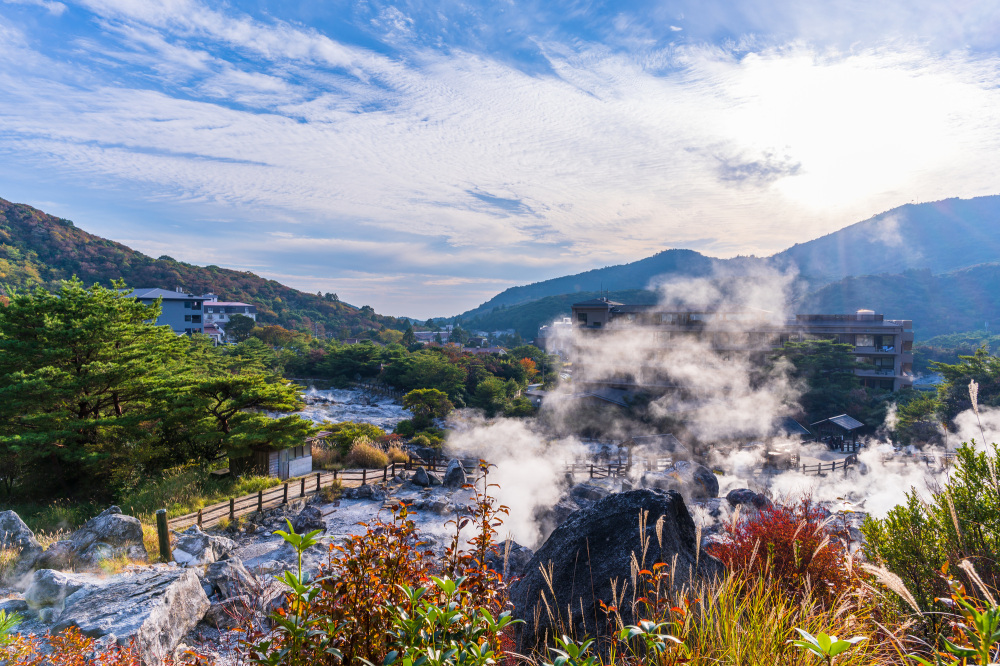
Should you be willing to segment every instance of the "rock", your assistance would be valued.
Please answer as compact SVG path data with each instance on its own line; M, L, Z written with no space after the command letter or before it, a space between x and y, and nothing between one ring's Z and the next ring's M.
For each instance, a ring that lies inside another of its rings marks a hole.
M100 542L90 543L90 545L81 551L76 551L73 560L74 570L86 572L100 572L102 561L113 559L116 553L115 549L107 543Z
M78 627L84 635L97 638L114 633L119 644L124 645L134 638L142 661L148 666L159 663L163 657L170 655L186 633L192 630L208 611L210 604L193 570L159 570L112 582L67 606L53 629L59 632L71 626Z
M570 494L577 502L582 501L590 502L597 501L609 495L610 491L602 487L586 483L582 483L575 486L571 489Z
M221 630L232 629L239 625L239 617L253 608L251 598L246 595L240 595L212 603L205 615L204 620L211 626Z
M360 499L378 501L384 501L388 495L386 487L379 484L368 484L353 488L344 488L342 497L345 499Z
M21 519L17 513L10 510L0 511L0 548L18 550L18 560L10 574L14 577L18 577L30 571L34 565L35 561L43 550L33 533Z
M760 510L772 506L771 501L764 496L749 489L733 489L726 495L726 499L732 507L743 506Z
M631 561L634 552L640 565L650 569L657 562L673 563L676 556L676 586L686 584L691 576L710 577L721 571L721 563L700 550L696 537L695 525L680 494L672 491L636 490L630 492L611 495L573 514L553 532L528 563L523 577L512 587L511 596L516 617L525 621L518 636L518 653L531 654L537 639L554 632L541 599L545 595L551 608L572 609L568 623L579 633L592 636L606 634L607 628L596 605L600 600L610 603L612 599L611 579L618 580L619 598L630 598ZM644 562L637 521L641 512L648 512L644 533L649 545ZM543 566L553 571L552 581L556 599L552 599L547 585L539 569ZM620 610L626 625L635 621L626 603ZM658 542L656 524L662 516L662 543ZM541 608L536 626L536 607Z
M443 485L450 488L460 488L467 483L467 477L462 462L457 459L452 459L448 464L443 481Z
M665 490L674 490L691 499L706 499L718 496L719 484L717 476L705 466L687 461L678 461L671 470L660 472L646 472L641 479L640 485L645 488Z
M503 575L505 579L522 577L534 553L530 549L519 544L512 540L508 540L499 544L496 552L491 554L487 560L487 565L492 569Z
M421 487L428 487L431 485L428 473L423 466L419 466L414 473L411 482L415 485Z
M141 522L134 517L123 515L120 508L116 506L111 506L96 517L90 519L70 537L77 552L83 552L91 545L98 542L107 544L114 549L125 549L130 546L143 544L143 534Z
M632 481L624 477L621 482L621 492L628 492L634 489L634 485Z
M452 513L452 507L445 499L437 499L429 504L428 509L432 512L439 515L446 515Z
M13 614L25 614L29 609L27 602L23 599L18 599L7 599L0 602L0 610L9 616Z
M226 599L249 593L259 586L256 579L246 568L240 560L235 558L231 558L226 560L210 564L206 569L204 581L216 593L223 599Z
M38 558L35 563L35 567L39 569L44 569L65 570L72 569L75 552L73 542L68 540L62 540L51 544Z
M310 505L301 510L298 514L292 521L292 525L296 533L300 534L318 530L326 531L326 523L323 517L322 511L314 505Z
M65 573L48 569L38 569L32 575L31 580L24 594L24 600L30 609L37 612L45 608L53 608L57 614L63 610L66 600L79 590L85 589L89 592L98 588L100 584L91 577L79 574Z
M234 541L225 537L208 535L194 524L181 533L175 544L172 552L173 558L178 564L185 566L194 566L207 564L227 558L238 547Z

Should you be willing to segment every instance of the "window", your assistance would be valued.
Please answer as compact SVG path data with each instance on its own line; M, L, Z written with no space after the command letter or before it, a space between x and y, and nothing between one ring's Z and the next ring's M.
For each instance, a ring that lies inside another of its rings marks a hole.
M587 324L587 322L588 318L586 313L578 313L577 317L579 322L583 324Z
M202 302L194 302L192 305L192 309L199 310L200 310L202 306Z
M201 323L201 315L193 315L192 314L191 319L193 323Z
M859 347L875 347L874 336L872 335L864 334L860 334L855 336L855 345Z
M184 308L187 309L191 309L192 305L193 304L189 301L184 301Z
M677 314L660 314L660 324L677 324Z
M192 322L192 315L185 315L185 319L184 317L185 322Z

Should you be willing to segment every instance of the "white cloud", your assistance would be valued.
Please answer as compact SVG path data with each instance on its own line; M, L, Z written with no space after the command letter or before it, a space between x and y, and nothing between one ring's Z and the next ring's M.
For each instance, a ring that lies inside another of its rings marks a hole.
M919 44L898 43L843 52L797 43L767 47L676 46L625 53L596 45L538 40L552 74L526 73L505 62L459 49L412 48L393 57L335 40L313 28L216 10L194 0L84 0L99 15L103 35L80 41L75 60L49 59L21 44L19 54L0 55L0 85L7 99L0 109L0 152L111 188L134 184L158 200L222 206L249 219L245 246L282 260L324 246L384 261L404 257L414 276L429 267L457 278L511 279L484 273L483 266L519 263L527 283L544 267L617 263L690 242L713 254L770 253L908 201L996 193L995 156L1000 148L998 57L955 51L942 57ZM383 29L401 33L415 24L411 16L382 11ZM132 77L112 77L93 64L110 58L130 64ZM435 311L457 311L473 304L470 297ZM622 16L618 27L628 31L635 21Z
M37 6L43 8L53 15L58 16L62 15L66 11L67 6L61 2L53 0L1 0L6 4L22 5Z

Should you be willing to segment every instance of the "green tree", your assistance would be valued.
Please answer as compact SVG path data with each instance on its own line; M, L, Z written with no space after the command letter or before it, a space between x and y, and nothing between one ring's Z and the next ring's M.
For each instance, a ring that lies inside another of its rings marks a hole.
M931 362L932 369L942 375L943 380L938 389L938 398L941 404L941 414L945 421L951 423L958 414L972 408L968 389L970 381L975 380L979 385L979 405L984 406L1000 406L1000 358L990 355L986 346L982 346L971 356L959 355L959 362L955 364Z
M811 421L848 411L853 391L861 386L854 371L859 365L854 358L852 345L838 343L828 340L814 339L800 342L794 341L787 342L776 358L782 358L791 363L790 377L804 383L807 389L800 398L800 404Z
M402 338L400 342L403 346L409 349L418 343L413 330L412 326L408 326L404 333Z
M159 304L147 306L125 296L124 285L85 288L78 279L64 282L56 294L40 288L31 293L12 293L9 305L0 309L0 454L14 457L33 478L31 487L40 492L57 489L72 494L88 484L98 488L121 485L160 455L153 425L170 411L170 394L184 389L194 376L185 356L193 341L174 334L169 327L151 325L159 314Z
M487 416L491 417L504 412L508 407L510 403L507 383L495 376L491 376L478 383L470 401L471 405L484 410Z
M402 401L403 407L409 410L414 416L413 420L415 428L423 428L428 427L434 418L443 418L454 409L454 405L448 398L447 394L437 389L430 388L428 389L416 389L409 392L404 396Z
M254 330L255 326L255 321L251 318L241 314L233 314L225 326L224 332L227 339L236 342L241 342L250 337Z

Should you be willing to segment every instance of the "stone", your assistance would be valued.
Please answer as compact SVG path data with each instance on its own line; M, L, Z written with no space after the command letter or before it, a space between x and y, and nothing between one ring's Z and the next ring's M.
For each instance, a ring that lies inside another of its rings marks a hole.
M357 487L344 489L342 497L345 499L358 499L378 501L384 501L388 495L386 487L379 484L368 484Z
M222 630L233 629L239 625L239 617L248 611L253 609L251 598L246 595L240 595L212 603L205 615L204 621L213 627Z
M326 531L326 523L324 519L322 511L313 504L302 509L292 521L292 525L296 533L302 534L317 530Z
M517 639L517 652L530 654L542 636L554 634L542 598L544 594L552 609L571 609L572 618L566 618L579 634L598 636L606 634L607 625L599 619L598 600L611 601L612 597L611 580L618 580L620 598L631 598L630 581L633 552L641 567L652 568L656 562L676 563L675 585L682 586L693 577L710 577L722 572L722 564L701 550L696 540L696 527L681 495L675 491L635 490L630 492L614 494L574 513L555 529L526 565L523 577L512 586L511 593L515 616L523 621ZM648 546L644 562L638 519L640 512L648 512L643 534ZM553 571L552 582L556 599L551 598L549 588L540 570L542 566ZM626 625L635 621L626 603L620 610ZM662 517L662 543L657 538L657 523ZM540 610L536 624L536 608Z
M597 501L609 495L610 491L602 487L587 483L582 483L573 487L570 492L571 497L578 502L582 501L589 502Z
M37 540L33 533L21 519L17 513L10 510L0 511L0 548L9 549L15 549L20 553L11 573L13 577L22 576L31 570L37 558L43 551L42 547Z
M528 548L523 546L512 540L508 540L499 544L496 551L487 558L487 566L503 575L505 580L522 577L534 553Z
M91 577L80 574L66 573L48 569L39 569L33 573L29 584L24 594L24 600L30 609L37 612L45 608L53 608L57 614L63 610L67 599L76 592L82 589L92 591L101 585Z
M13 598L0 601L0 610L8 615L17 614L25 614L29 609L27 602L23 599Z
M116 554L115 550L111 545L101 542L94 542L81 551L77 550L74 555L73 562L74 567L77 571L92 572L101 572L101 562L114 558Z
M204 532L196 525L192 525L181 533L175 542L172 553L174 560L179 564L185 566L197 566L212 563L226 558L236 549L237 545L234 541L225 537L210 535Z
M70 539L78 553L83 552L93 544L99 542L107 544L114 549L124 549L134 545L143 545L143 534L141 522L134 517L123 515L120 508L116 506L111 506L96 517L90 519L78 530L71 535Z
M449 461L443 480L443 485L450 488L460 488L467 484L467 478L464 467L461 461L457 459L453 459Z
M69 570L73 568L73 562L75 551L73 542L68 540L61 540L50 545L38 558L35 563L35 568L40 569Z
M428 509L432 512L439 515L447 515L452 512L452 508L449 502L443 499L437 499L429 504Z
M632 481L624 477L621 481L621 492L628 492L634 489L634 485Z
M665 490L675 490L690 499L706 499L718 496L719 484L717 476L705 466L687 461L678 461L672 469L659 472L648 472L643 475L640 481L640 485L645 488Z
M759 510L772 506L771 501L764 496L749 489L735 489L728 492L725 498L732 507L742 506Z
M186 569L156 571L116 580L68 605L53 628L58 632L74 625L86 636L98 638L114 633L119 645L126 645L134 638L143 664L152 666L171 654L183 637L205 616L210 604L194 571Z
M248 593L258 587L256 579L246 568L240 559L231 558L226 560L210 564L205 571L204 582L209 585L213 592L218 594L222 599L226 599Z
M431 485L428 473L423 466L419 466L414 473L411 482L415 485L421 487L428 487Z

